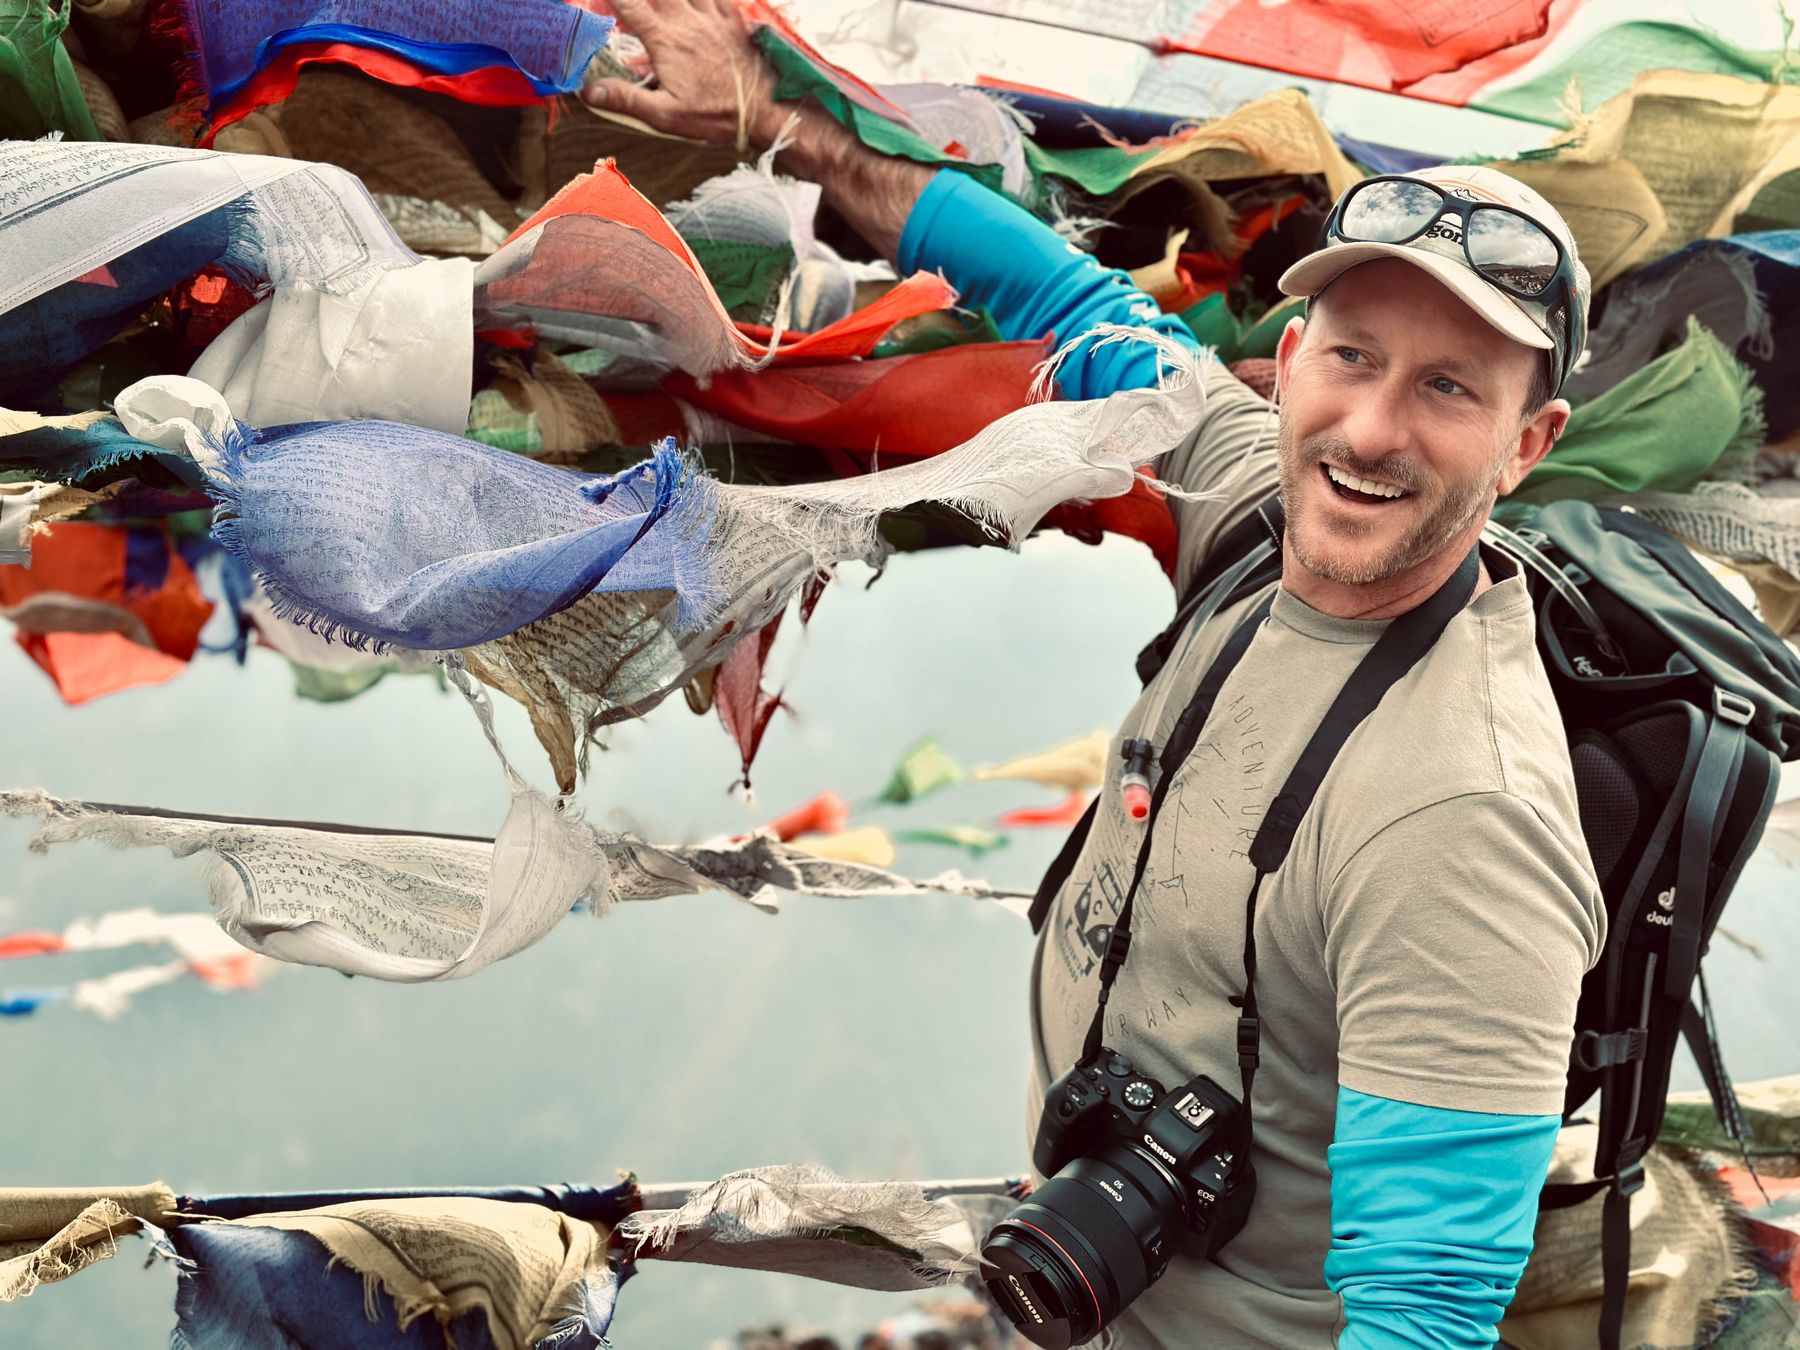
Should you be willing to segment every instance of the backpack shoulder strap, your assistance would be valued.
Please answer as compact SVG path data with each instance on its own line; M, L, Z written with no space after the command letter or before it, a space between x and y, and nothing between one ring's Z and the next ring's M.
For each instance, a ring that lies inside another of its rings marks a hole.
M1278 497L1271 496L1224 534L1211 549L1181 595L1176 613L1165 629L1138 654L1136 666L1141 683L1147 686L1158 674L1202 607L1213 599L1212 612L1227 606L1229 594L1256 568L1252 560L1269 558L1261 546L1275 545L1274 559L1279 559L1279 542L1285 522Z
M1279 547L1272 553L1262 547L1279 541L1284 521L1278 498L1272 496L1228 531L1213 547L1183 594L1173 620L1138 654L1137 671L1145 686L1162 670L1180 638L1197 619L1203 623L1242 595L1246 581L1258 587L1266 580L1259 575L1270 558L1279 563ZM1040 932L1050 906L1068 878L1092 828L1100 799L1096 794L1042 878L1027 912L1033 934Z

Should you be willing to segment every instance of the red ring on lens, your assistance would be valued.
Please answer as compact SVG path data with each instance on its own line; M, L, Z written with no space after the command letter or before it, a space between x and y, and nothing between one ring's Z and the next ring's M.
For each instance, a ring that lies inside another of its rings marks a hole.
M1036 1232L1054 1247L1080 1276L1093 1304L1096 1320L1096 1330L1104 1319L1096 1296L1082 1268L1056 1240L1043 1230L1026 1220L1014 1218L1014 1221Z

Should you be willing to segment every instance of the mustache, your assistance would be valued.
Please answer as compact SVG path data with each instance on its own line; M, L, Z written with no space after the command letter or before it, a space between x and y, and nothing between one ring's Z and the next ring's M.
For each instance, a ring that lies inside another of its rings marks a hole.
M1360 456L1346 439L1328 434L1307 438L1298 447L1304 465L1327 462L1355 476L1391 483L1408 490L1418 490L1431 486L1432 478L1423 468L1402 457L1392 455L1371 459Z

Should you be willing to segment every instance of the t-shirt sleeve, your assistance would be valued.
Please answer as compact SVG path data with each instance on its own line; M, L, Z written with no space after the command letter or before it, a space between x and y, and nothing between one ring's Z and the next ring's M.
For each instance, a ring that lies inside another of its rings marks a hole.
M1434 804L1394 821L1366 842L1339 870L1321 897L1326 965L1335 992L1339 1023L1341 1085L1366 1094L1448 1109L1515 1114L1560 1113L1581 979L1598 958L1602 927L1597 893L1585 852L1552 829L1528 802L1510 792L1471 793Z
M1224 365L1212 359L1204 367L1206 401L1201 419L1190 435L1152 465L1160 478L1190 493L1207 494L1211 500L1193 501L1169 498L1179 534L1175 581L1177 594L1184 594L1190 581L1217 541L1275 493L1278 486L1277 447L1278 414L1275 406L1232 375Z

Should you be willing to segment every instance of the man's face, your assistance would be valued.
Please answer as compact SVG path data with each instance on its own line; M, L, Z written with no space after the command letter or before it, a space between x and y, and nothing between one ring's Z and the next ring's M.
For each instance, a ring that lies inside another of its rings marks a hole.
M1304 569L1329 582L1356 587L1389 581L1453 548L1465 554L1498 496L1511 491L1548 448L1547 429L1538 442L1522 415L1538 354L1496 331L1426 272L1400 260L1381 259L1355 266L1333 282L1303 328L1291 324L1277 352L1281 386L1279 467L1289 546Z

